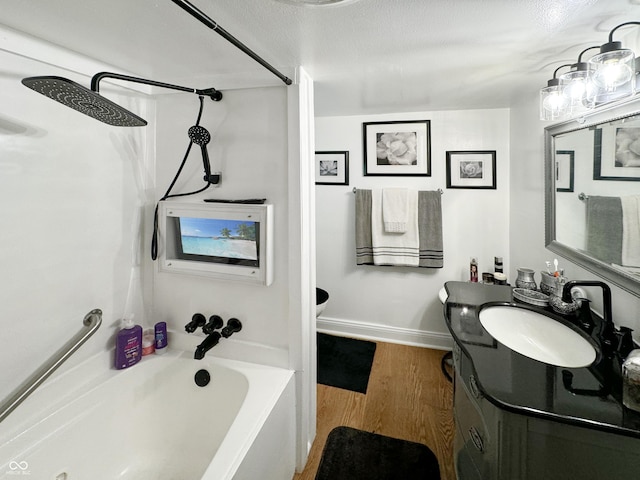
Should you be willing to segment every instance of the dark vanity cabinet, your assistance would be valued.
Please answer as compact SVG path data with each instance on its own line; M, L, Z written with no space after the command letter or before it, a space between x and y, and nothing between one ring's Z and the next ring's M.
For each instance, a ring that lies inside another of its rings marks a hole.
M565 480L574 478L582 480L626 480L640 477L640 439L516 413L499 408L487 399L478 388L469 357L456 345L454 349L455 378L454 404L455 436L454 443L455 467L459 480Z
M459 480L626 480L640 478L640 414L626 409L617 398L609 394L595 395L602 385L590 368L564 369L533 360L511 351L488 335L476 322L475 306L491 301L511 301L509 290L494 290L480 285L448 284L449 299L445 307L445 316L454 339L454 463ZM574 388L567 388L565 374L570 369Z

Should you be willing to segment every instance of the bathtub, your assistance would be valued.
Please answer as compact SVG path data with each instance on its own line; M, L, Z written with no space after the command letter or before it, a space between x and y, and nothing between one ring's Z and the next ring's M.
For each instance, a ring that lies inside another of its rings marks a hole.
M149 355L135 366L120 371L110 368L111 355L101 354L86 361L42 386L0 424L0 479L28 478L38 480L134 480L252 480L257 478L290 480L294 474L295 450L295 407L293 373L289 370L212 357L194 361L192 352L170 351L163 355ZM194 375L205 368L211 377L207 386L196 386Z

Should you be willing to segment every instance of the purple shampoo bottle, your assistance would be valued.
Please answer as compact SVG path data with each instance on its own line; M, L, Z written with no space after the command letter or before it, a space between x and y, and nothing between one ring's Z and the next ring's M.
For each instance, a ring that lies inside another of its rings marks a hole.
M133 314L122 319L122 329L116 334L115 369L122 369L127 368L139 362L142 356L142 327L133 323Z
M167 343L167 329L166 322L157 322L154 328L155 332L155 354L165 354L168 341Z

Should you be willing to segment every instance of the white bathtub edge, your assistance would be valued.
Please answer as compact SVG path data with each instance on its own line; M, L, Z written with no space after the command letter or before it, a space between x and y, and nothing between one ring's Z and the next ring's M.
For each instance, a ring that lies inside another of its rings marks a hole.
M236 421L232 426L204 474L201 480L232 480L234 476L279 400L294 377L294 371L227 359L221 359L222 362L240 371L248 377L251 387L236 418L246 419L248 415L243 415L245 411L259 412L251 416L251 423L242 424ZM262 392L269 391L270 395L266 398ZM230 463L228 458L234 458ZM226 469L222 464L226 464Z

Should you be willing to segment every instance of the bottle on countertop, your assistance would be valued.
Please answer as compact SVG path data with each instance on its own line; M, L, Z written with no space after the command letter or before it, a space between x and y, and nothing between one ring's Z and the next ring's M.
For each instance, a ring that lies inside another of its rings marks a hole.
M148 330L144 330L142 338L142 356L153 354L155 350L155 337L154 330L150 329L146 329Z
M168 343L167 334L167 326L165 321L156 323L154 328L155 332L155 354L164 354Z
M501 257L494 257L494 273L504 273L503 270L503 258Z
M495 272L494 275L494 283L497 285L507 285L507 276L503 273L499 272Z
M478 281L478 262L476 257L471 257L470 262L470 282L477 283Z
M122 327L116 336L115 361L115 369L122 369L127 368L139 362L142 355L142 326L134 324L133 315L128 315L122 321Z

